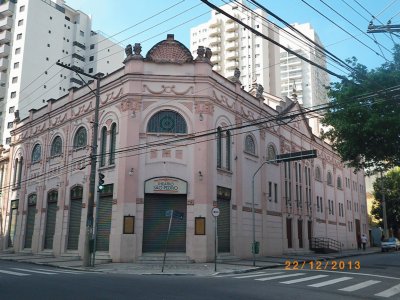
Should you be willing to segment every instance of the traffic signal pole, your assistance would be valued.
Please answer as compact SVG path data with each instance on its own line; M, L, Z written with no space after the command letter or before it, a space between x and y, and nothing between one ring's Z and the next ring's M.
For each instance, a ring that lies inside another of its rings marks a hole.
M84 252L83 259L83 267L95 266L91 262L90 244L94 244L93 235L94 235L93 228L94 219L93 216L95 193L96 168L97 150L97 143L99 114L100 94L100 81L102 74L100 73L95 76L88 74L77 68L71 67L62 63L58 62L56 64L62 67L70 70L77 73L79 77L83 80L90 90L95 94L95 104L93 126L93 130L91 147L90 160L90 171L89 190L87 206L87 218L85 234ZM81 77L79 74L83 75L96 80L96 91L94 92L90 87Z

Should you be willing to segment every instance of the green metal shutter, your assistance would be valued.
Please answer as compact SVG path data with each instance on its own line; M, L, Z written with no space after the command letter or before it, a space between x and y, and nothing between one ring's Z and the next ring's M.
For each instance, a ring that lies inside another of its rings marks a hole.
M143 239L143 252L163 252L165 245L170 218L165 216L166 210L171 210L178 211L184 214L182 221L173 217L172 222L167 251L170 252L186 252L186 233L187 211L187 206L186 195L170 195L146 194L144 202Z
M11 209L10 220L10 224L8 240L8 247L13 247L14 245L14 240L16 227L17 217L17 213L18 209L17 208L13 208Z
M67 249L70 250L76 250L78 249L80 230L81 221L82 205L82 199L77 199L79 200L71 200L70 207L70 212L69 225L68 236Z
M97 224L96 247L96 251L109 251L109 241L111 228L112 208L112 195L108 196L101 196L99 199L98 216L97 220L98 224Z
M27 248L31 248L32 246L32 238L34 230L35 219L36 211L36 202L35 204L29 205L28 208L26 224L25 240L25 244L24 247Z
M217 223L218 245L218 252L222 253L225 252L230 252L230 200L218 199L217 200L217 206L220 210L220 214L218 217Z
M53 241L55 230L56 221L57 207L57 202L48 202L47 213L46 225L45 232L45 236L44 249L52 249L53 247Z

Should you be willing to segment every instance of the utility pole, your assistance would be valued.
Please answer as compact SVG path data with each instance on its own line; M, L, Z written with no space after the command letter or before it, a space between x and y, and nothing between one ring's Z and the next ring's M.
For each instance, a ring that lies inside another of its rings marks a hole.
M383 231L384 235L385 238L389 238L388 226L387 219L386 206L385 195L384 178L381 170L380 174L381 180L381 184L382 202L383 222L383 227L384 227Z
M392 25L389 23L385 25L375 25L371 22L368 27L367 33L385 33L400 32L400 25Z
M93 226L93 215L94 207L95 191L96 169L97 147L98 125L99 114L100 92L100 80L103 75L102 73L99 73L94 76L90 74L85 73L81 69L76 67L63 64L64 63L57 62L56 64L62 67L70 70L76 73L96 97L95 102L95 112L93 124L93 130L91 150L90 159L90 177L89 190L87 210L87 219L85 235L84 253L83 260L83 266L87 267L92 265L90 246L94 244L93 235L94 237ZM92 90L86 82L80 75L81 74L97 81L96 92Z

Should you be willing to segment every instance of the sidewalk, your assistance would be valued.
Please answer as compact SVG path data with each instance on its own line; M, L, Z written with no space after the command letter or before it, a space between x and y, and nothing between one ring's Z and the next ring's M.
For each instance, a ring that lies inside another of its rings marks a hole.
M256 257L256 267L253 266L253 261L244 259L233 261L226 261L217 264L217 273L214 269L215 266L213 262L209 263L179 263L173 264L168 262L168 254L163 274L161 271L162 263L118 263L96 264L96 266L87 268L82 267L82 261L74 257L56 257L49 255L36 255L20 253L6 253L0 252L0 260L18 261L28 263L78 270L80 270L109 273L128 274L156 275L158 274L179 276L184 275L205 276L219 274L229 274L242 273L271 268L276 268L284 266L285 261L292 261L297 260L300 264L304 261L329 260L344 258L361 255L366 255L380 252L380 248L369 248L365 251L359 250L345 250L338 253L322 254L310 253L298 255L294 254L278 256L274 256Z

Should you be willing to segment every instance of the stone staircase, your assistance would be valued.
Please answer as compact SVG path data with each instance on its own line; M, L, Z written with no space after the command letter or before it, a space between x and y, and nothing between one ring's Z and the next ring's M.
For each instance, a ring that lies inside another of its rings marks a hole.
M181 264L194 263L194 260L192 260L184 253L167 253L165 263L168 264ZM152 264L160 264L163 262L164 254L162 253L146 253L142 254L138 259L137 263Z
M112 261L111 257L108 252L106 252L96 251L95 256L95 264L104 264L111 263Z

